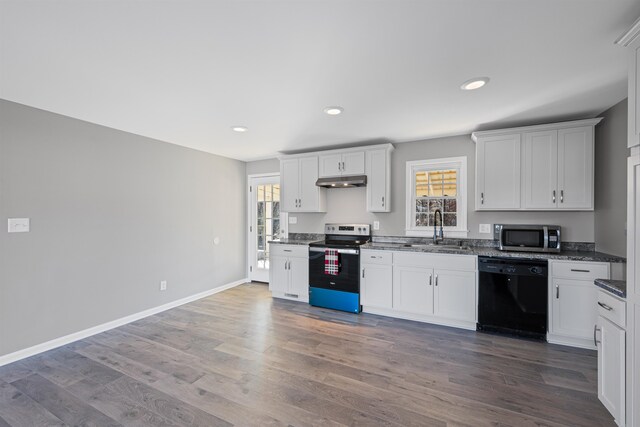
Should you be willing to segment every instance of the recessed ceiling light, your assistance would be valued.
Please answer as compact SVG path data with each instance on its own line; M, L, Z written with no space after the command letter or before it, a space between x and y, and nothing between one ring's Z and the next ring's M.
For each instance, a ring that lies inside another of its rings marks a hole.
M243 126L233 126L232 129L233 131L238 132L244 132L248 131L248 128Z
M326 107L324 110L325 113L329 115L337 115L341 114L344 110L342 107L336 106L329 106L331 107Z
M473 90L478 89L484 86L488 83L490 79L487 77L482 77L478 78L474 78L467 81L462 84L461 87L462 90Z

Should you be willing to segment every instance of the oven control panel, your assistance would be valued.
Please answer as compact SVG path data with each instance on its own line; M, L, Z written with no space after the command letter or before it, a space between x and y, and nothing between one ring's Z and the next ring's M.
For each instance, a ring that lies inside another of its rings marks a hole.
M340 235L363 236L370 236L370 224L325 224L325 234L330 235Z

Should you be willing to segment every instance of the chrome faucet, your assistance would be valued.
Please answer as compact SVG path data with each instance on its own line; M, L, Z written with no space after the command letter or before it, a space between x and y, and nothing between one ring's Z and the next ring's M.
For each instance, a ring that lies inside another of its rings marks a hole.
M443 230L443 222L442 213L440 209L436 209L434 213L434 231L433 240L434 244L437 244L439 240L443 240L444 239ZM439 235L438 237L437 222L438 217L439 215L440 225Z

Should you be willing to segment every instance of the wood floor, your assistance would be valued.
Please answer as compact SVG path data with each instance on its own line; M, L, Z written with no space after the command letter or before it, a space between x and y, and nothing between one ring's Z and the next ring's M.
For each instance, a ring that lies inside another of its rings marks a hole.
M52 351L0 368L0 427L53 425L88 426L130 425L135 426L264 426L350 425L379 426L614 426L613 420L596 398L596 352L520 340L364 314L355 315L310 307L305 304L272 299L265 284L246 284Z

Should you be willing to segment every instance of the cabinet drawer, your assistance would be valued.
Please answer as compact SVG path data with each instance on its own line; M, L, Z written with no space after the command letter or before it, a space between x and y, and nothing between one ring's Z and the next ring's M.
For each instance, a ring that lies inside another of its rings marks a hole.
M571 262L551 261L551 273L552 277L573 279L576 280L585 280L592 281L598 278L609 279L609 263Z
M477 257L473 255L441 254L397 251L393 253L393 259L394 265L415 267L434 268L457 271L475 271L477 264Z
M298 257L308 258L308 245L292 245L274 244L270 244L270 251L272 256Z
M372 264L391 265L393 257L392 256L392 252L388 251L368 250L362 250L360 256L361 264Z
M597 299L598 304L597 307L599 315L610 320L614 323L622 328L625 328L626 320L626 302L619 299L602 290L598 290Z

